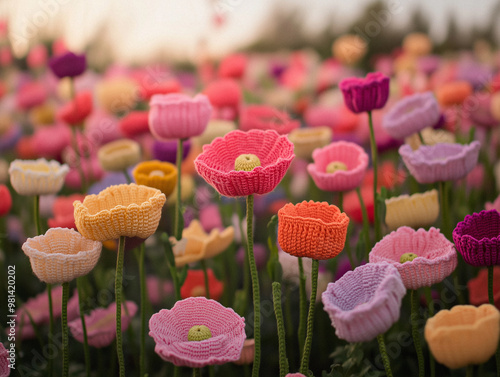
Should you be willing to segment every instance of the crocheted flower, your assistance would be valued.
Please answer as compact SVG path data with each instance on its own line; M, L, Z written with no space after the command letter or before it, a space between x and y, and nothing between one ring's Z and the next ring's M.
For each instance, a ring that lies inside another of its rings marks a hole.
M457 265L457 255L453 243L447 240L445 236L439 232L439 229L431 228L427 231L421 228L416 231L408 227L404 226L387 235L375 245L369 254L369 263L375 263L388 262L397 268L404 284L407 289L417 289L421 287L430 286L443 280L453 272ZM409 262L401 263L401 256L409 253L417 254L416 258Z
M82 123L93 110L93 105L92 94L88 91L78 93L74 99L59 110L57 114L58 119L68 124L73 125L78 125Z
M51 70L58 78L69 77L75 77L81 75L85 71L86 67L86 58L85 54L77 55L69 51L63 54L55 56L50 59L48 64Z
M313 152L316 148L320 148L329 144L332 139L332 132L330 128L326 127L316 127L312 128L299 128L291 131L287 138L294 144L294 153L299 157L306 160L310 160Z
M202 152L194 161L197 172L222 195L232 197L247 196L253 194L265 194L274 190L284 176L294 157L293 150L293 144L284 136L280 136L276 131L270 130L266 131L256 130L244 132L238 130L228 133L224 138L217 138L209 145L205 145ZM261 165L250 171L238 171L234 169L236 159L243 154L252 154L258 157Z
M478 213L474 213L465 217L463 221L459 222L453 232L453 240L457 249L467 263L477 267L497 265L500 264L500 213L494 209L488 211L484 210Z
M366 170L368 166L369 158L365 151L358 144L342 141L334 142L323 148L314 150L313 155L314 163L308 165L307 169L316 184L321 190L328 191L348 191L354 189L360 185L365 175ZM338 169L332 173L327 171L328 165L334 162L339 162L345 165L345 170Z
M401 302L406 293L401 277L396 268L388 263L380 263L374 264L370 263L358 267L353 271L349 271L336 282L328 284L327 290L322 294L323 309L328 313L337 336L350 342L365 342L374 339L377 335L385 333L400 317Z
M300 126L300 122L292 119L287 113L266 105L252 105L247 107L241 112L240 123L240 130L247 131L254 129L265 130L273 130L283 135L289 133Z
M177 181L177 172L176 167L172 164L167 162L163 162L156 160L151 161L140 162L134 169L132 173L135 180L138 185L143 185L155 188L159 190L167 196L169 196L173 191Z
M204 270L188 270L186 279L184 283L181 288L180 294L183 299L190 297L206 296L206 290L204 278ZM223 282L217 279L214 274L212 269L207 269L209 291L210 293L210 298L218 301L221 297L223 293L224 287Z
M434 223L438 217L440 210L437 190L434 189L423 193L418 193L411 195L402 195L390 198L385 200L386 210L386 215L385 222L390 230L394 230L402 226L406 226L414 228L426 227Z
M462 104L473 92L473 88L471 84L465 81L456 81L452 82L447 82L436 88L435 93L438 101L441 106L446 107Z
M234 362L234 364L239 365L248 365L252 363L253 363L255 352L255 339L246 339L244 342L243 348L240 357L237 361Z
M183 94L158 94L152 96L150 101L149 124L151 133L159 140L174 139L185 139L202 134L206 127L211 116L212 108L208 99L205 95L199 94L192 98Z
M208 300L203 297L195 297L177 301L171 310L162 310L152 316L149 322L150 335L156 342L155 351L161 358L178 366L185 366L196 368L239 360L245 338L245 319L239 316L230 308L226 308L214 300ZM203 325L209 328L212 337L199 341L188 341L188 334L191 327Z
M121 236L147 238L155 232L158 226L161 215L161 210L166 200L165 195L156 189L145 186L133 184L124 184L108 187L97 195L87 195L83 202L78 201L74 202L74 210L75 221L78 231L85 237L102 242L107 240L116 239Z
M43 235L28 239L22 246L23 251L30 259L31 266L35 275L42 281L49 284L55 284L68 282L87 274L94 268L101 255L102 243L82 237L79 233L71 229L63 228L51 228Z
M366 40L355 34L345 34L335 39L335 40L332 46L332 53L335 58L343 64L352 65L356 64L366 53L368 44Z
M76 229L74 217L74 209L73 204L75 200L83 201L86 196L79 194L74 194L67 197L58 197L54 202L52 210L54 218L48 219L48 223L49 227L54 228L60 227L63 228L71 228Z
M54 160L48 161L44 158L36 160L15 160L10 164L9 171L11 184L18 194L27 196L36 195L42 195L55 194L62 188L66 175L69 171L69 167L65 164L62 165L58 162Z
M476 277L468 281L467 286L469 294L469 300L470 304L477 306L489 303L488 290L488 269L482 268ZM500 308L500 266L495 266L494 269L493 294L494 302L496 309Z
M154 159L175 164L177 159L176 155L177 153L177 141L162 141L154 140L152 148L152 156ZM183 152L182 159L185 160L189 153L191 148L191 141L187 140L183 142Z
M120 130L124 136L131 138L147 133L149 133L149 125L148 121L149 113L148 111L131 111L125 116L120 120L119 125Z
M133 109L138 99L138 95L139 88L135 81L126 77L116 77L98 83L95 91L96 97L101 108L105 110L109 114L117 114L129 111Z
M440 110L437 102L432 92L427 92L423 93L417 93L413 95L405 97L389 110L383 119L382 125L385 130L392 137L396 139L403 139L427 127L432 127L439 120L440 114Z
M12 206L12 198L9 190L6 185L0 184L0 217L7 215L9 213Z
M435 316L428 319L425 328L424 335L432 353L437 361L451 369L455 369L474 364L481 364L489 360L496 350L498 345L500 330L500 313L493 305L485 304L478 307L463 305L458 305L449 310L441 310Z
M346 214L341 212L339 208L324 202L302 201L304 202L294 205L290 203L286 205L278 211L278 217L279 221L278 230L278 241L283 251L298 257L306 257L321 260L333 258L343 250L346 237L349 220Z
M209 259L214 257L227 249L232 242L234 237L234 229L231 225L221 232L217 229L212 229L209 234L205 232L199 221L195 219L191 221L190 225L183 229L182 238L180 241L176 241L174 237L171 237L171 241L174 242L173 250L177 267L181 267L186 264L196 262L205 259Z
M364 78L359 78L353 77L342 80L339 85L344 97L345 104L353 113L360 113L370 111L384 107L387 101L389 94L389 77L386 76L379 72L371 72Z
M3 343L0 343L0 377L8 377L10 374L11 369L10 369L9 365L12 363L8 360L10 355L6 348L4 347ZM11 365L15 365L15 362L14 364Z
M231 121L225 120L212 119L208 124L204 132L199 136L194 139L195 143L200 146L202 146L206 144L210 144L215 138L220 137L224 137L228 133L237 129L235 122Z
M98 308L91 311L89 315L84 316L86 327L88 343L91 347L102 348L110 345L116 337L116 302L112 302L107 308ZM127 330L132 320L138 309L136 304L130 300L122 304L121 328L122 332ZM84 336L81 318L79 318L67 323L73 337L81 343L84 343Z
M141 153L139 144L133 140L127 139L121 139L106 144L99 148L98 153L99 161L104 171L122 171L138 163L141 158Z
M174 289L173 285L171 281L164 280L159 278L155 276L147 276L146 280L147 292L148 298L152 305L159 305L165 299L173 294Z
M465 145L439 143L432 146L423 145L418 150L413 151L410 146L405 144L399 148L399 152L406 166L414 178L420 183L432 183L440 181L453 181L463 178L476 166L479 154L480 144L477 140Z
M455 143L455 136L453 133L440 129L435 130L435 129L429 127L425 128L421 131L421 135L424 140L425 145L434 145L438 143L447 143L451 144ZM418 134L413 134L406 138L405 139L405 143L410 145L413 150L417 150L421 146L421 142Z

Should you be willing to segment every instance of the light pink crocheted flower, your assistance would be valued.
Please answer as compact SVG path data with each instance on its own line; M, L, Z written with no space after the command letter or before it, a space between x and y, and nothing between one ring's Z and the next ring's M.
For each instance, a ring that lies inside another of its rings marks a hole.
M247 132L236 130L227 134L222 138L216 138L211 144L203 146L203 151L194 161L197 172L222 195L232 197L247 196L253 194L265 194L272 191L277 186L284 176L294 157L293 145L286 136L280 136L276 131L270 130L266 131L254 130ZM261 165L250 171L236 171L234 167L236 158L243 154L255 154L260 160Z
M116 302L112 302L107 308L98 308L94 310L88 315L84 315L88 340L88 344L94 347L99 348L105 347L111 344L116 337ZM122 332L126 330L130 324L133 317L137 311L137 305L131 301L126 301L126 303L122 303L122 312L121 325ZM81 319L79 318L68 323L69 328L74 338L83 344L84 338Z
M406 166L414 177L419 183L432 183L440 181L452 181L463 178L476 166L479 154L480 144L477 140L465 145L457 144L440 143L430 146L424 145L415 151L407 144L400 147L399 152Z
M9 367L10 363L8 359L9 358L9 354L7 350L4 346L0 341L0 377L8 377L10 374L11 369Z
M171 310L164 309L152 316L149 322L150 334L156 342L155 351L161 358L172 363L177 366L185 366L196 368L235 361L239 359L246 338L245 331L245 320L229 308L226 308L214 300L209 300L203 297L192 297L177 302ZM198 325L207 326L210 330L212 337L201 341L188 341L188 333L191 328Z
M452 242L448 241L444 235L438 229L431 227L428 232L422 228L415 230L409 227L403 226L387 235L373 247L369 255L369 262L374 263L387 262L395 266L398 270L407 289L417 289L423 287L429 286L442 281L454 271L457 265L457 253ZM404 263L400 263L400 257L406 253L412 253L417 255L416 259Z
M486 202L485 205L485 210L488 210L495 209L500 212L500 195L492 202Z
M369 158L365 151L358 144L342 141L334 142L325 147L314 150L313 155L314 163L309 164L307 169L316 184L321 190L328 191L348 191L354 189L360 185L365 175L366 170L368 166ZM346 165L347 170L338 170L334 173L327 173L326 170L328 164L335 161L341 162Z

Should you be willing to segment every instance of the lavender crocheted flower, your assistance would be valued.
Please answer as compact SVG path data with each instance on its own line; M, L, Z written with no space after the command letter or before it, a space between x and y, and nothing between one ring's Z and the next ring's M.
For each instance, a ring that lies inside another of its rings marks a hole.
M407 144L404 145L399 148L399 153L410 172L419 183L432 183L440 181L453 181L463 178L476 166L479 154L480 144L477 140L464 145L458 144L439 143L431 146L424 145L415 151Z
M404 284L407 289L417 289L422 287L429 286L442 281L453 272L457 265L457 255L453 244L437 229L432 227L427 231L421 228L416 231L409 227L403 226L387 235L373 247L369 255L369 262L373 263L388 262L397 268ZM401 256L406 253L412 253L418 256L410 262L400 263Z
M467 263L477 267L485 266L500 265L500 213L494 209L493 210L483 211L466 216L463 221L459 222L453 232L453 239L457 249L462 255L464 259Z
M397 268L388 263L371 263L357 267L354 271L347 272L340 280L329 284L327 290L321 295L325 311L329 314L333 327L335 327L337 336L350 342L361 342L370 341L378 335L387 331L399 318L402 298L406 295L406 290Z
M440 115L439 105L432 92L426 92L424 93L418 93L406 97L401 100L393 107L389 111L383 118L382 126L389 135L396 139L403 139L427 127L431 127L438 122Z
M150 334L156 342L155 351L161 358L172 363L177 366L185 366L196 368L239 360L245 338L245 321L230 308L226 308L214 300L209 300L204 297L192 297L177 302L171 310L164 309L152 316L149 322ZM188 341L188 334L191 328L200 325L208 327L211 334L210 338L199 341Z
M389 78L378 71L373 73L368 73L366 78L349 77L340 82L339 87L343 94L346 106L354 113L360 113L382 108L386 104L389 94Z

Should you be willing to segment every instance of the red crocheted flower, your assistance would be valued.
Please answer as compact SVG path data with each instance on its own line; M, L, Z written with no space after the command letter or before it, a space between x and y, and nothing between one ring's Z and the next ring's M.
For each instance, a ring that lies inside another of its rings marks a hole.
M277 186L284 176L294 157L293 145L286 136L280 136L276 131L270 130L266 131L254 130L247 132L236 130L227 134L222 138L216 138L211 144L203 146L203 151L194 161L197 172L222 195L232 197L246 196L254 194L265 194L271 192ZM257 156L260 160L261 165L250 171L238 171L234 170L235 161L241 154L252 154Z
M467 286L469 293L469 302L473 305L478 306L489 303L488 292L488 268L482 268L476 277L468 281ZM493 295L495 307L500 308L500 266L494 266Z
M6 185L1 184L0 187L0 216L4 216L4 215L8 214L12 206L12 198L9 190Z
M190 297L206 296L206 292L204 278L204 274L203 270L188 270L187 276L185 281L180 291L182 299ZM224 288L224 284L215 277L213 270L207 268L208 281L210 296L210 298L218 301L222 295Z
M120 131L127 137L131 138L145 133L149 133L149 125L148 121L149 113L148 111L132 111L120 120L119 125Z
M92 94L88 91L83 91L85 92L78 93L74 99L68 103L58 111L57 116L60 120L70 125L78 125L82 123L93 110Z

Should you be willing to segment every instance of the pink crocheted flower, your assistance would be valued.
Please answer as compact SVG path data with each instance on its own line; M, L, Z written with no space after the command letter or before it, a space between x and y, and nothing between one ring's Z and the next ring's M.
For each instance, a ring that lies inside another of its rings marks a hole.
M498 211L500 211L500 195L492 202L486 202L485 205L485 210L488 210L495 209Z
M313 155L314 163L309 164L307 168L316 185L322 190L327 191L348 191L354 189L360 185L365 175L366 170L368 166L369 158L365 151L358 144L342 141L334 142L325 147L314 150ZM338 170L333 173L327 173L327 166L331 163L336 161L343 163L348 170Z
M0 377L8 377L10 374L11 368L10 370L9 365L11 365L10 361L8 360L9 356L9 353L2 343L0 341Z
M322 301L324 305L324 309L329 315L337 336L350 342L363 342L370 341L378 335L386 332L399 318L402 298L406 295L406 290L397 269L389 263L370 263L358 267L353 271L348 272L336 282L328 284L327 290L322 294Z
M300 122L292 119L287 113L266 105L252 105L247 107L241 112L240 125L240 130L247 131L254 129L267 130L274 130L280 134L287 134L300 126Z
M149 322L150 335L156 342L155 351L161 358L172 363L177 366L185 366L196 368L235 361L239 359L246 338L245 331L245 319L239 316L230 308L226 308L214 300L209 300L203 297L195 297L177 301L171 310L164 309L152 316ZM210 338L198 341L188 341L188 333L193 326L207 326L211 334Z
M232 197L247 196L253 194L265 194L274 190L284 176L294 157L293 144L285 136L281 136L275 131L254 130L247 132L236 130L227 134L222 138L216 138L211 144L203 146L203 151L194 161L197 172L222 195ZM260 160L261 165L250 171L235 171L235 161L241 154L252 154L257 156Z
M212 107L207 97L201 93L192 98L183 94L172 93L174 94L157 94L152 96L150 101L149 122L149 127L152 134L159 140L178 139L185 139L202 134L206 127L210 119L212 111Z
M105 347L111 344L116 337L116 302L112 302L107 308L98 308L94 310L88 315L84 315L88 340L88 344L94 347L99 348ZM121 325L122 332L126 330L129 326L133 317L137 311L137 305L131 301L126 301L126 303L122 303L122 312ZM82 323L81 319L79 318L68 323L69 328L74 338L83 344L84 338Z
M454 271L457 265L457 254L453 245L438 229L431 227L428 232L422 228L415 230L409 227L403 226L387 235L373 247L369 255L369 262L373 263L388 262L397 268L400 274L404 284L407 289L417 289L423 287L429 286L442 281ZM400 263L401 256L407 253L412 253L418 255L415 259L404 263Z
M402 157L405 164L414 178L420 183L432 183L440 181L454 181L465 177L476 165L478 160L480 144L477 140L465 145L457 144L440 143L430 146L424 145L415 151L407 144L404 145L399 148L399 153Z
M173 285L171 281L162 280L155 276L147 276L146 280L147 292L148 298L152 305L158 305L166 298L173 294L174 288L173 290Z
M80 201L84 200L85 196L81 194L74 194L67 197L59 196L54 202L53 206L53 210L54 218L49 218L48 223L49 227L54 228L58 227L67 228L71 228L76 229L75 221L74 216L74 211L73 202L77 200Z
M382 108L386 104L389 93L389 78L378 71L373 73L368 73L366 78L349 77L340 82L339 87L343 94L346 106L354 113L360 113Z

